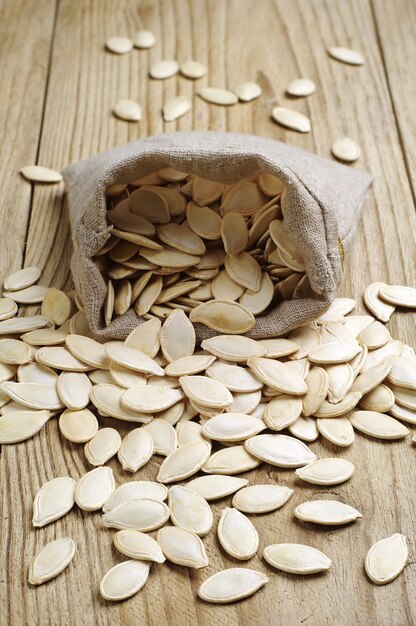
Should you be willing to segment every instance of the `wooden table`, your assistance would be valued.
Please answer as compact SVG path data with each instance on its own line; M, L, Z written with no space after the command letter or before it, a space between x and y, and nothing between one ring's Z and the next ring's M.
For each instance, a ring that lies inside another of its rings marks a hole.
M0 18L0 56L2 69L1 126L1 277L22 266L35 264L43 268L42 284L69 287L70 236L61 187L31 186L17 174L22 165L37 163L60 170L67 164L142 136L179 130L227 130L269 136L329 157L331 141L345 134L359 141L363 153L356 166L370 171L375 177L353 247L347 253L342 295L357 298L357 312L364 312L362 296L365 286L374 280L416 285L414 202L416 178L414 88L416 5L412 0L115 0L3 0ZM64 474L77 478L88 469L82 449L63 440L53 419L39 435L25 443L3 447L1 459L2 481L2 524L1 625L58 625L63 626L152 624L156 626L233 625L402 625L416 623L416 575L414 553L416 535L415 454L409 439L386 444L358 435L353 446L343 451L321 441L311 445L318 456L343 456L356 463L356 475L347 483L335 488L307 488L294 479L294 473L266 467L254 473L254 481L275 481L295 487L293 499L280 511L254 519L261 536L259 555L266 544L282 541L307 543L319 547L333 559L334 567L328 574L301 578L271 570L259 556L246 565L268 572L271 582L251 599L224 607L205 604L195 598L199 584L213 572L238 564L224 555L213 532L206 538L210 567L196 572L171 565L155 566L144 589L132 599L115 605L103 601L98 592L100 578L120 557L111 545L112 533L102 529L100 515L75 510L60 521L41 529L31 529L31 502L36 491L47 480ZM264 91L260 100L227 108L210 105L195 97L192 112L175 123L163 123L160 112L163 101L176 94L192 95L199 84L231 87L242 80L258 81ZM409 537L410 561L403 574L386 587L376 587L364 576L363 559L371 543L398 531ZM308 497L324 495L343 499L363 512L363 520L343 528L322 530L293 521L293 507ZM41 588L29 588L26 568L33 554L46 542L67 534L75 539L79 551L66 572ZM148 79L149 64L162 58L197 59L209 65L208 76L195 83L179 76L161 82ZM104 52L104 40L111 35L130 35L143 26L155 32L158 44L150 51L137 51L121 57ZM303 135L283 129L270 120L270 110L278 102L311 116L313 132ZM144 107L143 121L135 125L119 121L110 114L115 100L124 97L136 98ZM348 66L327 58L326 47L343 44L361 51L367 60L363 67ZM396 312L389 326L394 337L415 344L415 313ZM306 76L317 82L316 94L306 99L290 100L283 93L291 78ZM159 461L152 461L139 476L153 479ZM117 462L112 462L117 478L123 480ZM222 502L212 508L217 521Z

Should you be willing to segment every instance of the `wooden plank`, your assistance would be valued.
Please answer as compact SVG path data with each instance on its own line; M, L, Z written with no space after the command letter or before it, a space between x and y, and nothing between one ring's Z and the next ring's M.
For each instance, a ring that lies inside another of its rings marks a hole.
M250 0L216 1L167 0L141 2L139 9L127 0L88 0L82 3L60 2L39 160L59 169L67 163L135 138L165 131L204 129L254 133L279 139L329 157L331 142L344 133L358 140L364 154L356 166L373 172L375 180L354 245L348 252L342 294L358 298L358 312L365 312L360 299L366 285L373 280L415 284L415 259L407 251L414 241L416 227L408 178L370 6L368 0L293 2L261 0L254 11ZM154 566L145 589L133 599L116 605L103 602L97 590L102 574L120 558L111 546L112 534L101 527L100 515L75 511L51 526L33 531L28 514L35 491L48 479L66 474L77 478L88 469L82 449L61 439L55 419L34 440L3 450L3 517L9 520L3 539L8 555L8 596L3 622L12 625L40 621L44 624L136 624L138 618L149 624L217 625L288 624L320 625L362 623L398 626L416 621L414 568L410 565L401 577L386 587L372 586L363 573L363 559L371 543L394 532L404 532L412 542L415 535L415 505L411 496L416 465L409 441L384 445L358 435L352 448L342 451L321 441L311 446L319 456L343 456L356 464L356 473L349 483L328 490L304 488L292 473L268 467L246 475L253 482L276 482L296 488L294 497L282 510L253 519L261 538L259 554L244 566L260 569L271 575L267 587L243 603L226 606L208 605L195 599L199 584L213 572L240 564L226 557L212 531L205 540L211 565L195 572L168 564ZM43 280L58 285L68 284L68 225L59 190L36 187L28 239L26 261L44 266ZM258 101L229 108L213 107L195 97L193 112L176 123L164 124L159 113L164 100L177 93L191 94L200 85L232 86L242 80L259 80L265 94ZM333 559L334 567L327 575L302 578L275 572L260 558L265 545L281 541L294 541L319 547ZM43 587L32 589L26 584L26 566L32 554L50 539L69 534L78 544L78 552L67 572ZM358 508L365 516L357 523L344 528L320 530L293 520L293 507L309 497L339 498ZM151 61L175 57L181 61L193 56L209 65L209 75L195 84L179 76L160 83L146 78ZM106 36L130 34L143 25L156 33L159 44L149 52L136 51L118 58L102 50ZM270 120L270 110L278 102L310 115L314 132L304 136L282 129ZM141 124L127 124L111 117L111 106L118 97L137 97L146 111ZM349 67L327 58L326 46L344 44L363 51L367 62L363 68ZM285 86L296 76L310 77L318 83L316 95L299 101L284 97ZM415 343L413 314L396 313L390 325L393 335L409 343ZM159 461L154 459L139 475L139 479L154 479ZM111 461L118 483L127 480L115 460ZM114 425L124 434L128 429L115 420L101 419L102 425ZM216 527L220 510L232 499L213 506Z
M22 166L36 162L48 72L50 46L54 23L56 0L7 0L0 5L0 54L2 69L2 96L0 100L0 121L2 148L2 156L0 166L0 184L2 191L0 210L2 232L13 235L3 238L1 249L1 283L6 273L20 268L22 262L31 201L32 189L31 185L17 174Z
M416 20L416 4L408 0L401 0L394 2L387 0L372 0L372 7L388 83L400 136L401 145L404 154L407 171L412 185L414 198L416 194L416 157L414 147L414 138L416 134L416 122L414 114L414 83L411 68L414 67L416 56L416 40L414 35Z

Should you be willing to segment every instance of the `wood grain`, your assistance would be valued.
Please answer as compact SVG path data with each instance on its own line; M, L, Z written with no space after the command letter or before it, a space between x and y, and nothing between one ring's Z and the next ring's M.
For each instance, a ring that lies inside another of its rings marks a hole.
M416 135L416 123L413 104L414 94L414 87L412 73L409 69L416 62L416 39L413 34L416 24L416 4L408 0L400 0L394 3L384 0L372 0L374 18L388 84L394 107L394 111L407 171L413 190L413 196L416 197L416 156L414 146L414 139Z
M411 160L413 85L401 90L397 86L414 47L412 32L404 18L410 1L328 0L259 0L254 4L248 0L118 0L59 0L54 28L54 2L37 2L26 15L16 0L6 0L1 26L10 39L0 38L14 64L0 109L2 122L8 134L6 157L0 163L3 198L3 228L12 233L2 250L2 274L22 260L26 221L30 220L24 262L43 267L42 283L69 286L70 232L61 188L36 186L30 203L31 187L18 179L17 170L27 161L57 168L133 139L157 133L194 129L254 133L291 143L330 158L331 142L345 133L360 142L363 156L355 166L372 172L375 178L352 249L348 250L342 294L357 298L357 312L364 312L361 293L373 279L416 285L415 241L416 223L409 175ZM349 483L330 489L305 487L291 472L265 466L246 475L253 482L276 482L296 488L292 500L278 512L252 518L261 536L259 555L268 543L293 541L317 546L332 558L335 567L328 574L301 578L273 571L258 555L246 565L269 573L270 581L262 591L244 602L227 606L212 606L195 599L200 582L219 569L239 565L222 551L213 531L205 538L210 567L196 572L172 565L155 565L144 589L129 601L111 605L100 598L97 587L104 572L121 558L111 545L112 533L101 528L100 515L75 510L63 519L40 530L30 528L31 506L34 494L46 480L67 474L77 478L88 469L81 447L64 441L54 419L40 434L29 442L3 448L2 455L2 625L19 626L25 624L130 626L139 622L154 625L332 625L369 624L402 626L416 621L416 574L414 562L416 506L414 497L415 455L408 440L398 443L381 443L358 435L352 448L342 451L321 440L311 446L318 456L342 456L354 462L357 471ZM178 94L192 95L199 85L232 87L243 79L259 81L264 95L256 101L227 108L209 105L195 96L191 113L174 123L163 123L160 111L165 98ZM363 572L363 559L372 542L399 531L409 537L411 558L403 575L385 587L372 586ZM66 535L73 537L79 549L67 572L38 589L27 586L27 566L33 554L47 541ZM363 512L363 520L344 528L323 530L293 520L293 508L303 500L314 497L338 497ZM208 76L194 83L179 76L161 82L147 78L150 63L163 58L197 59L209 65ZM104 51L106 36L130 35L143 26L154 31L159 42L155 48L119 57ZM271 122L270 111L277 103L291 107L311 117L313 131L305 136L284 129ZM146 112L140 124L127 124L111 116L112 103L123 96L138 99ZM326 47L343 44L361 50L367 61L363 67L350 67L328 58ZM394 337L415 345L414 313L395 313L389 326ZM297 100L283 95L289 81L301 75L315 80L318 90L311 98ZM140 473L140 479L154 479L160 461L156 457ZM392 41L391 28L398 10L400 17L402 46ZM116 426L124 435L129 428L116 420L102 418L102 424ZM118 483L127 479L116 461L111 461ZM221 507L230 504L230 497L213 506L216 525ZM45 85L50 50L50 65Z

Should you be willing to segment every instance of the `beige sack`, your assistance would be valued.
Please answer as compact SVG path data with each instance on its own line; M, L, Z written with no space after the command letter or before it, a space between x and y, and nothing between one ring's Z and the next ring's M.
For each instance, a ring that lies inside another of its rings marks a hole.
M161 168L174 167L200 176L229 184L261 171L267 171L280 177L287 186L284 211L285 227L292 241L301 249L312 288L320 296L315 299L301 299L283 302L270 312L257 318L255 327L247 334L255 339L280 335L319 316L333 299L341 279L340 241L346 249L353 236L359 218L364 196L373 179L370 175L279 142L258 136L213 132L183 132L150 137L118 147L65 168L63 173L68 189L68 204L74 250L71 267L76 287L81 296L92 331L99 337L125 338L131 330L143 321L132 309L105 327L103 317L103 304L106 293L106 283L91 259L110 236L106 216L105 188L116 183L128 183ZM197 323L196 327L198 340L219 334Z

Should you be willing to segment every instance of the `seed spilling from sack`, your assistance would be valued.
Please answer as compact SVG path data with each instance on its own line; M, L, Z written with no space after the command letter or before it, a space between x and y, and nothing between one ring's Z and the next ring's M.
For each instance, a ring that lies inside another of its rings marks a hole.
M284 184L279 178L267 172L227 185L168 168L125 185L113 186L107 190L107 222L112 227L109 238L93 259L108 284L104 315L106 325L132 308L140 317L166 319L175 307L190 315L191 321L201 323L216 331L230 334L247 332L255 325L255 316L266 313L284 300L303 297L313 297L301 252L287 230L284 217Z
M214 529L214 519L210 502L232 495L232 507L223 508L214 530L224 551L237 560L250 561L259 550L257 515L275 515L295 495L294 489L274 483L264 484L235 476L264 464L296 470L298 482L325 487L353 480L354 464L338 456L317 459L309 444L320 435L340 448L353 444L354 430L381 441L405 438L409 431L400 421L416 425L416 355L411 347L391 338L388 329L369 315L349 315L356 301L339 297L319 319L291 332L288 337L259 341L233 333L203 340L198 353L192 317L215 316L224 301L230 307L237 303L214 298L193 308L189 319L181 308L173 308L163 324L156 316L135 328L125 340L101 344L90 337L86 319L77 293L44 288L41 316L0 320L15 338L0 339L0 444L13 444L35 436L52 416L62 411L58 425L64 439L84 445L84 456L92 468L76 481L68 476L54 477L40 487L34 495L32 524L36 529L59 520L76 506L86 512L102 510L102 527L119 529L113 541L118 551L130 559L101 572L100 594L108 601L120 601L137 593L147 581L153 562L162 564L166 559L182 567L197 569L210 565L203 538ZM206 602L225 603L249 597L269 580L265 574L250 567L218 570L202 580L197 595ZM299 575L328 571L332 560L316 546L282 542L265 547L262 558L276 569ZM406 537L398 533L373 545L364 561L367 575L375 584L385 584L399 575L407 564ZM317 497L316 491L293 509L293 517L308 525L338 526L355 523L363 514L349 502ZM29 582L36 586L63 572L74 556L76 546L69 536L44 545L29 567ZM112 468L104 464L114 457L124 471L138 475L154 455L164 456L151 480L128 480L117 487ZM394 300L397 305L413 305L413 289L385 285L379 295ZM122 439L115 421L112 428L101 423L106 416L134 424ZM6 279L11 295L20 289L22 276L13 274ZM224 246L239 246L244 239L230 230ZM271 222L269 230L278 242L282 238L281 225ZM204 232L216 232L217 223L198 221ZM186 174L164 170L165 177L185 180ZM31 278L23 274L24 281L32 282L39 272L30 267ZM230 262L231 271L239 275L238 263ZM241 280L256 280L243 271ZM145 534L157 530L156 539ZM262 184L272 186L269 177ZM279 433L287 428L291 436ZM215 240L201 239L204 245Z

